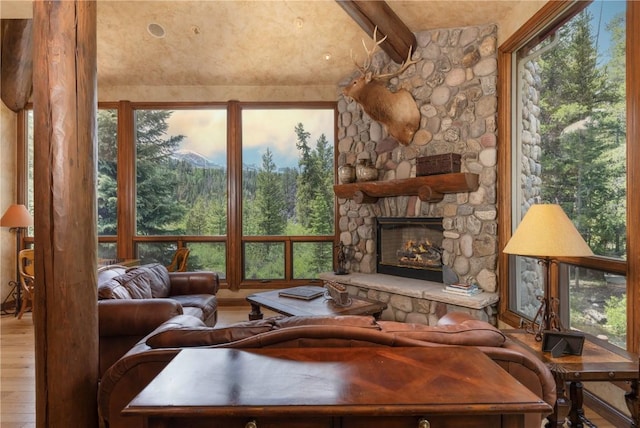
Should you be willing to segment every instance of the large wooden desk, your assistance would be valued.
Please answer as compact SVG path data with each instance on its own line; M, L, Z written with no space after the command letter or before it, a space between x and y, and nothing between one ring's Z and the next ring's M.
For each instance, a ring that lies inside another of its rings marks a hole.
M315 428L338 427L344 428L465 427L523 427L526 413L548 414L552 408L477 349L468 347L381 348L304 348L239 350L235 349L184 349L123 411L123 415L144 416L150 428L188 427L192 428L275 427Z
M620 349L609 343L586 333L582 356L567 355L555 358L548 352L542 352L542 343L535 340L535 336L522 330L503 330L507 337L519 343L530 350L549 366L556 380L558 398L554 409L554 413L548 417L550 427L562 427L567 417L571 423L571 427L593 426L585 417L582 407L583 403L582 381L629 381L631 385L630 391L626 396L626 402L632 416L632 427L640 427L639 403L638 398L639 365L638 356ZM567 398L565 384L569 382L569 396Z

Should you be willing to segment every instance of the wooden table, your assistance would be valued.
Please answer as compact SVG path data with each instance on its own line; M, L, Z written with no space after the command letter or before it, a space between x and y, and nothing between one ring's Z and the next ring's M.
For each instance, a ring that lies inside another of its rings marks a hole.
M250 320L262 319L263 315L261 311L261 306L278 313L290 316L321 316L344 315L372 315L378 318L387 306L385 303L369 300L351 296L351 305L342 307L336 305L333 301L322 296L316 298L312 300L304 300L288 297L282 297L278 294L283 290L273 290L249 295L246 299L251 305L251 313L248 315ZM305 286L308 288L317 289L324 292L324 288L316 286Z
M525 414L548 414L552 408L521 384L480 351L472 347L422 347L408 348L376 347L372 348L270 348L246 350L232 349L184 349L165 368L123 411L123 415L143 416L150 428L170 427L211 428L255 427L262 428L345 428L466 427L524 427Z
M627 405L632 416L632 427L640 427L640 422L638 412L638 386L640 365L638 359L638 355L627 352L607 342L585 333L585 338L582 356L566 355L555 358L548 352L542 352L542 343L535 340L535 336L522 330L503 330L507 337L519 343L530 350L548 365L555 377L557 389L557 400L553 414L548 417L549 422L548 427L562 427L566 417L568 417L572 427L594 426L586 418L582 409L583 399L582 381L629 381L631 385L631 391L625 395ZM569 398L566 394L566 382L569 382Z

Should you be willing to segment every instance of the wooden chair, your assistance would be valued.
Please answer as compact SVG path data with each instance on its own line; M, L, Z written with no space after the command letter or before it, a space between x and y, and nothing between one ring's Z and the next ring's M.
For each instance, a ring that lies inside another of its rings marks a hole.
M186 271L187 267L187 261L190 253L190 249L186 247L182 247L177 249L174 255L171 264L166 268L170 272L182 272Z
M18 315L18 319L21 319L28 305L33 312L34 292L35 283L34 270L34 249L24 249L19 252L19 270L20 284L22 292L22 300L20 310Z

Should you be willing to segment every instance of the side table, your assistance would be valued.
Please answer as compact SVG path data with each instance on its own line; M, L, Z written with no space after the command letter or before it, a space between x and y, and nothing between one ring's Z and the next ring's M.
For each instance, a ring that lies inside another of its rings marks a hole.
M542 352L542 343L535 340L535 336L522 330L502 330L507 337L528 349L549 366L556 380L557 392L557 399L553 414L549 416L547 427L562 427L567 416L573 427L594 426L585 416L582 408L583 400L583 394L582 381L630 381L631 388L629 392L625 394L626 403L631 413L633 428L640 428L638 391L639 373L640 368L638 355L627 352L609 343L586 333L582 356L566 355L555 358L548 352ZM569 385L569 398L566 394L567 381Z

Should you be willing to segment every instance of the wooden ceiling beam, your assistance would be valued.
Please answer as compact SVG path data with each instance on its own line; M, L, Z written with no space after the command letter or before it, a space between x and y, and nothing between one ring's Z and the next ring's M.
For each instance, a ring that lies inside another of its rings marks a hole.
M395 13L388 4L384 1L346 0L335 0L357 24L371 37L376 26L378 29L379 38L387 35L387 38L380 46L389 56L395 63L401 63L406 60L410 49L415 50L417 42L414 34Z
M15 112L23 109L29 100L32 90L33 59L32 46L32 19L2 19L1 23L2 39L2 50L0 68L1 79L0 84L0 97L8 108Z

